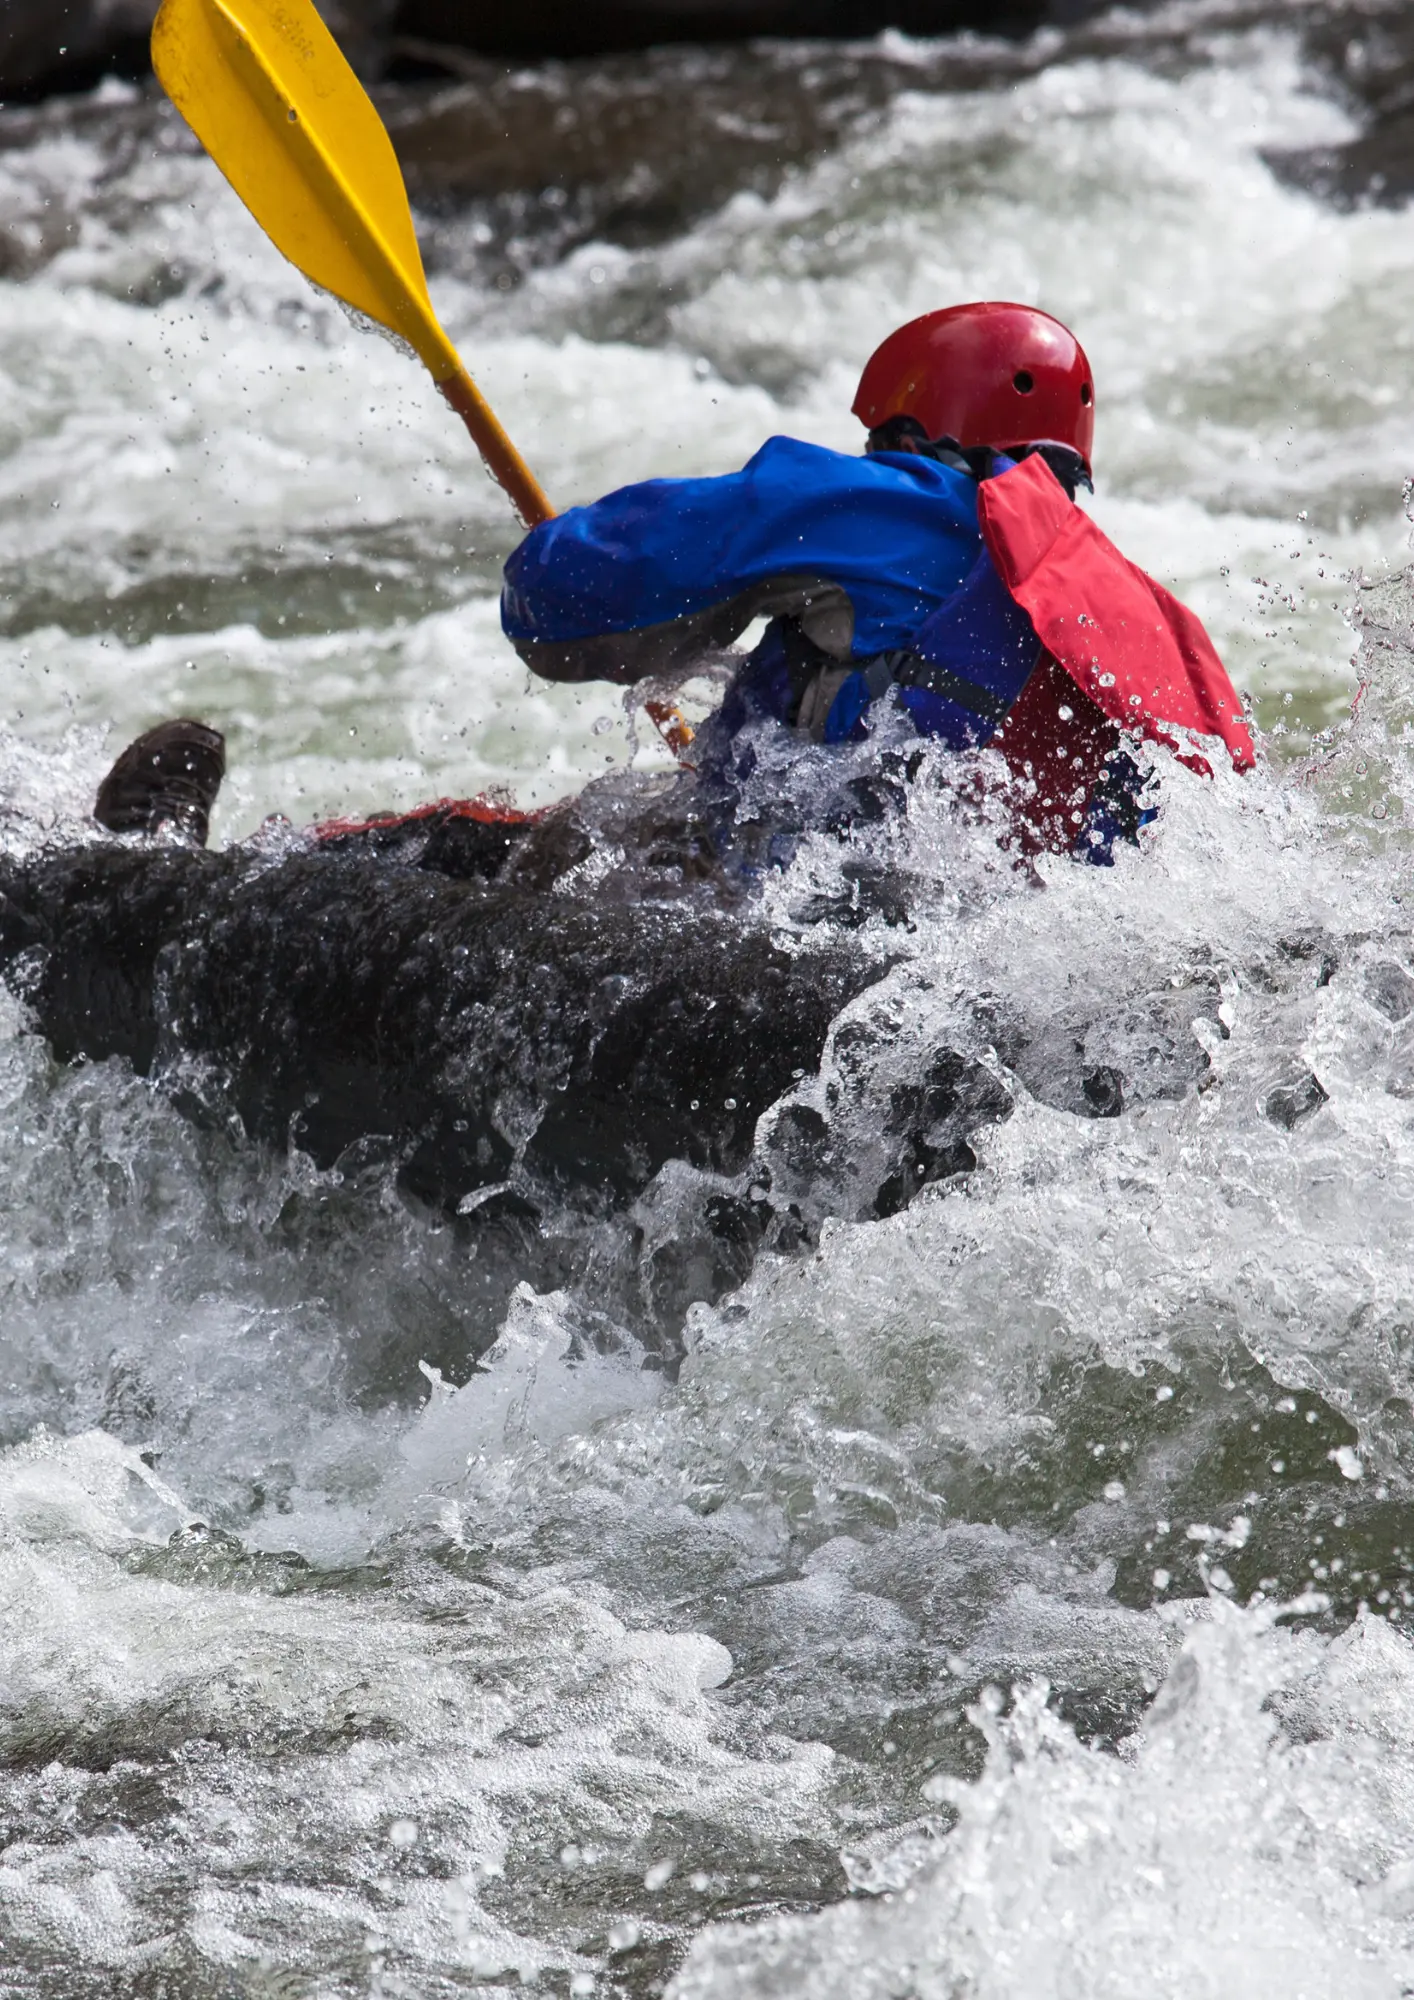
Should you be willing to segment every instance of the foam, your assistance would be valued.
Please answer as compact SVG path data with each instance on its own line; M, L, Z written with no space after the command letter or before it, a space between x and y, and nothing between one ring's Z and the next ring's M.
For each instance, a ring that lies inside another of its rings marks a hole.
M404 1594L326 1591L280 1565L263 1571L199 1527L135 1452L94 1432L63 1440L41 1436L0 1458L0 1582L7 1806L36 1830L103 1791L102 1773L164 1744L164 1816L202 1859L196 1872L177 1865L166 1839L111 1831L51 1842L13 1833L0 1864L0 1907L11 1947L33 1966L84 1962L130 1972L187 1942L215 1964L239 1968L293 1926L307 1964L374 1940L391 1957L446 1971L575 1968L585 1962L575 1950L524 1937L480 1903L480 1891L503 1871L515 1821L531 1806L546 1858L589 1831L591 1844L631 1850L659 1819L790 1831L808 1817L829 1763L818 1747L769 1744L764 1767L724 1741L708 1692L731 1671L724 1649L700 1635L627 1630L598 1600L552 1576L493 1574L453 1592L454 1617L427 1617L439 1595L435 1573L422 1612ZM38 1784L21 1775L39 1743L55 1755Z
M930 1786L932 1799L954 1805L958 1820L946 1837L914 1843L882 1893L811 1918L779 1919L751 1930L709 1930L669 1989L672 2000L745 2000L767 1995L867 2000L906 1993L934 2000L966 1990L982 1999L1208 1995L1393 1996L1405 1990L1414 1946L1403 1852L1411 1816L1410 1648L1379 1623L1360 1624L1329 1650L1314 1651L1268 1620L1215 1605L1212 1621L1191 1631L1139 1735L1119 1759L1083 1748L1047 1708L1044 1683L1024 1688L1004 1717L997 1692L975 1714L989 1744L985 1772L974 1786ZM1293 1683L1321 1710L1318 1736L1292 1740L1270 1708Z

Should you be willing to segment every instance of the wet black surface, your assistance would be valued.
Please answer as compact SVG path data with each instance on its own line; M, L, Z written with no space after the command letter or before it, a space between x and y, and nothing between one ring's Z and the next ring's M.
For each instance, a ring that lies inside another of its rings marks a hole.
M276 1144L289 1132L323 1164L380 1135L391 1140L414 1192L453 1205L471 1189L495 1189L534 1154L548 1185L577 1186L614 1205L632 1198L670 1156L728 1174L746 1164L756 1119L804 1068L814 1068L834 1013L880 969L868 953L821 939L820 951L798 960L777 951L766 928L703 907L552 896L528 885L465 880L310 851L271 866L250 849L220 855L98 848L50 858L5 879L4 954L11 968L36 952L29 988L40 1021L62 1057L123 1055L144 1072L186 1055L214 1059L250 1134Z

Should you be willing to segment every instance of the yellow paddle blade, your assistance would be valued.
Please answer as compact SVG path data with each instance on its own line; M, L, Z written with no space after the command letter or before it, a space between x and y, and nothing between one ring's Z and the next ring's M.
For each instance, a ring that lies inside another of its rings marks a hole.
M408 340L438 380L457 372L458 357L433 314L399 165L385 129L360 83L309 0L164 0L152 33L152 61L163 87L270 239L309 279Z
M432 309L400 168L382 121L310 0L163 0L152 34L153 66L168 95L266 234L306 277L409 342L464 420L489 467L528 524L549 517L553 510L462 365Z

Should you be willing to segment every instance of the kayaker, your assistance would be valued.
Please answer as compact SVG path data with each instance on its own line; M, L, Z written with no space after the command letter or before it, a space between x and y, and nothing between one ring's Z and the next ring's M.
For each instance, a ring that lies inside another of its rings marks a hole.
M959 751L993 747L1005 759L1013 827L1023 851L1067 851L1101 864L1154 813L1134 750L1141 738L1166 743L1204 769L1202 754L1173 735L1218 739L1239 770L1253 763L1252 739L1240 700L1198 618L1118 552L1073 499L1090 484L1095 412L1093 373L1078 340L1060 321L1033 306L983 301L926 314L893 332L867 362L852 409L869 432L862 458L777 436L735 474L636 483L540 524L506 562L502 625L526 664L549 680L672 684L726 650L759 617L769 619L763 638L734 668L722 703L694 739L687 846L701 841L748 874L811 823L838 826L879 811L880 785L851 777L844 801L821 800L820 758L806 785L780 782L779 844L758 797L751 806L752 840L739 842L740 797L756 775L782 780L807 744L841 749L898 726ZM315 832L327 842L416 849L421 867L492 874L537 825L539 846L561 858L560 814L524 816L496 802L442 801L413 813L331 823ZM205 840L191 787L214 794L224 765L202 724L167 724L125 751L99 798L98 819L115 830L156 829Z
M867 738L886 708L904 712L916 733L959 749L996 746L1011 769L1029 844L1109 860L1113 841L1140 823L1139 772L1124 743L1140 737L1171 741L1173 727L1221 740L1239 769L1254 759L1242 706L1199 620L1122 556L1073 502L1078 485L1090 486L1095 403L1092 369L1075 335L1047 312L1010 302L976 302L929 313L890 334L866 365L852 409L869 431L862 459L782 436L769 439L741 471L717 477L647 480L561 514L531 531L505 564L502 626L528 667L552 681L677 679L767 616L766 634L735 671L722 704L692 753L702 769L729 782L760 756L761 724L830 746Z

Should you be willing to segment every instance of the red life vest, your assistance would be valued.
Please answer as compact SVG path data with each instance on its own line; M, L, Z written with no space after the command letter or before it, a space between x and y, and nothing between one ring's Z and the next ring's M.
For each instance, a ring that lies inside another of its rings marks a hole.
M1252 738L1239 697L1198 618L1166 590L1123 556L1087 515L1073 503L1039 453L979 487L979 522L990 554L1005 585L1032 620L1038 639L1089 700L1119 727L1174 747L1166 725L1221 739L1239 771L1255 763Z
M1076 685L1052 656L1044 652L991 743L1005 758L1013 780L1011 803L1023 853L1072 851L1081 836L1087 808L1120 741L1113 723Z

